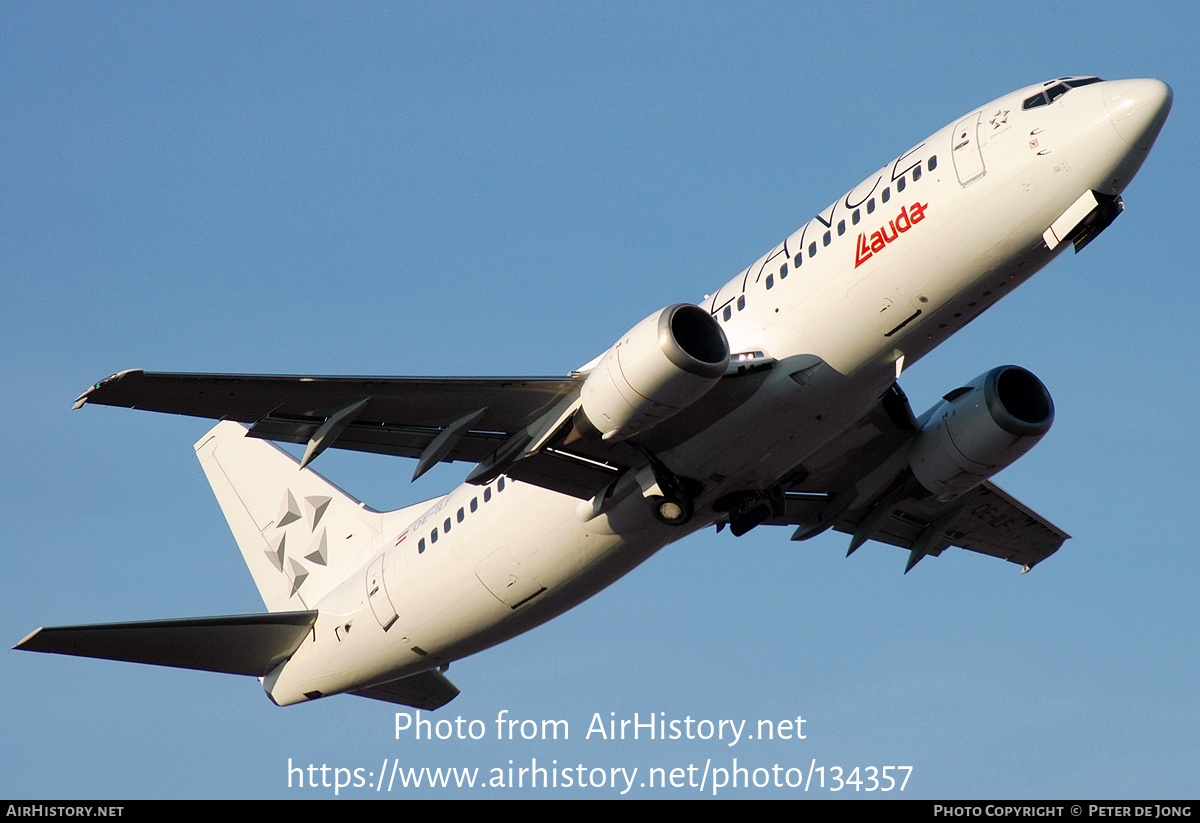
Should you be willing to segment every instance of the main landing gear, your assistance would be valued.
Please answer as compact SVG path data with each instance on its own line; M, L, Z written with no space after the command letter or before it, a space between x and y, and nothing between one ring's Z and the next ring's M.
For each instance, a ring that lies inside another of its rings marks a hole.
M743 535L772 517L782 516L784 512L784 500L781 487L777 487L764 492L758 492L749 490L731 493L718 498L713 504L714 510L728 513L727 521L732 533L735 537Z
M652 495L648 500L651 505L652 512L656 519L666 525L673 526L679 526L688 522L694 513L693 501L687 496L674 496Z
M696 480L681 477L672 472L659 460L647 452L643 452L649 461L649 465L639 472L639 480L643 491L643 495L649 504L653 515L659 522L669 526L681 526L689 522L694 513L694 500L703 488Z

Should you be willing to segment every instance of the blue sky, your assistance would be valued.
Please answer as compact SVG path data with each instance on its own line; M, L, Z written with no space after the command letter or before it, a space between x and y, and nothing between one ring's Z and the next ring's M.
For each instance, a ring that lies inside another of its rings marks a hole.
M623 580L556 621L450 669L463 695L433 717L484 721L487 740L396 741L392 706L346 696L277 710L252 679L5 651L0 795L35 797L327 797L332 791L288 788L290 762L378 770L387 757L411 766L505 768L558 760L558 768L797 767L913 766L903 797L1195 797L1200 728L1196 538L1190 527L1197 492L1197 258L1189 220L1197 94L1192 5L946 4L544 4L5 4L0 7L0 238L8 419L0 480L9 532L0 621L10 645L37 626L261 611L261 603L190 449L206 422L70 404L89 384L120 369L335 374L558 375L589 360L649 311L712 291L871 171L953 118L1009 90L1057 75L1156 76L1175 88L1175 109L1114 226L1079 256L1065 256L908 372L902 383L916 410L990 367L1011 361L1038 373L1056 398L1055 428L997 482L1075 537L1031 575L954 550L903 575L904 553L873 543L846 560L840 534L793 545L784 530L696 535L661 552ZM584 736L594 715L619 718L805 720L805 740L608 742ZM466 470L442 466L410 486L410 461L327 451L316 468L375 507L392 508L446 491ZM512 718L569 721L570 741L496 741L494 719L503 710ZM533 792L545 796L617 797L608 787ZM751 787L719 796L803 795ZM522 790L474 790L470 796L516 797ZM692 798L694 788L632 794Z

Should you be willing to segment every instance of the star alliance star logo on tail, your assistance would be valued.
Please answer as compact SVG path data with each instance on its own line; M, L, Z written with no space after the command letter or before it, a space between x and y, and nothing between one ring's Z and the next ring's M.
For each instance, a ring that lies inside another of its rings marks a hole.
M289 488L283 498L275 526L277 538L265 553L277 570L287 575L292 584L290 596L294 596L309 575L309 571L293 557L288 556L287 538L288 526L303 519L294 495ZM328 565L328 541L324 527L317 536L316 530L332 499L327 496L309 496L304 498L309 523L301 523L308 526L308 531L315 535L304 559L320 566ZM303 533L302 527L292 539L298 539Z

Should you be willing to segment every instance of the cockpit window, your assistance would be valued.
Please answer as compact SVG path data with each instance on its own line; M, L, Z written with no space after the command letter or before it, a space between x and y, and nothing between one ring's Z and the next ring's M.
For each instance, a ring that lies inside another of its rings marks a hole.
M1059 83L1047 90L1046 93L1048 95L1050 102L1053 102L1063 95L1068 91L1068 86L1063 83Z
M1046 105L1053 102L1071 89L1103 81L1098 77L1079 77L1077 78L1062 78L1056 81L1047 81L1044 85L1046 90L1026 99L1023 104L1023 109L1027 110Z

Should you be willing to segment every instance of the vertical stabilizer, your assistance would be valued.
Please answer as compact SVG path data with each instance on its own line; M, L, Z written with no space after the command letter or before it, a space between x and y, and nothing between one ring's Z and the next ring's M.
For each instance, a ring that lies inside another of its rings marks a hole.
M348 574L365 565L381 548L382 515L362 504L309 468L300 471L297 460L267 441L246 436L246 428L229 421L219 423L195 444L196 453L268 611L309 610Z

